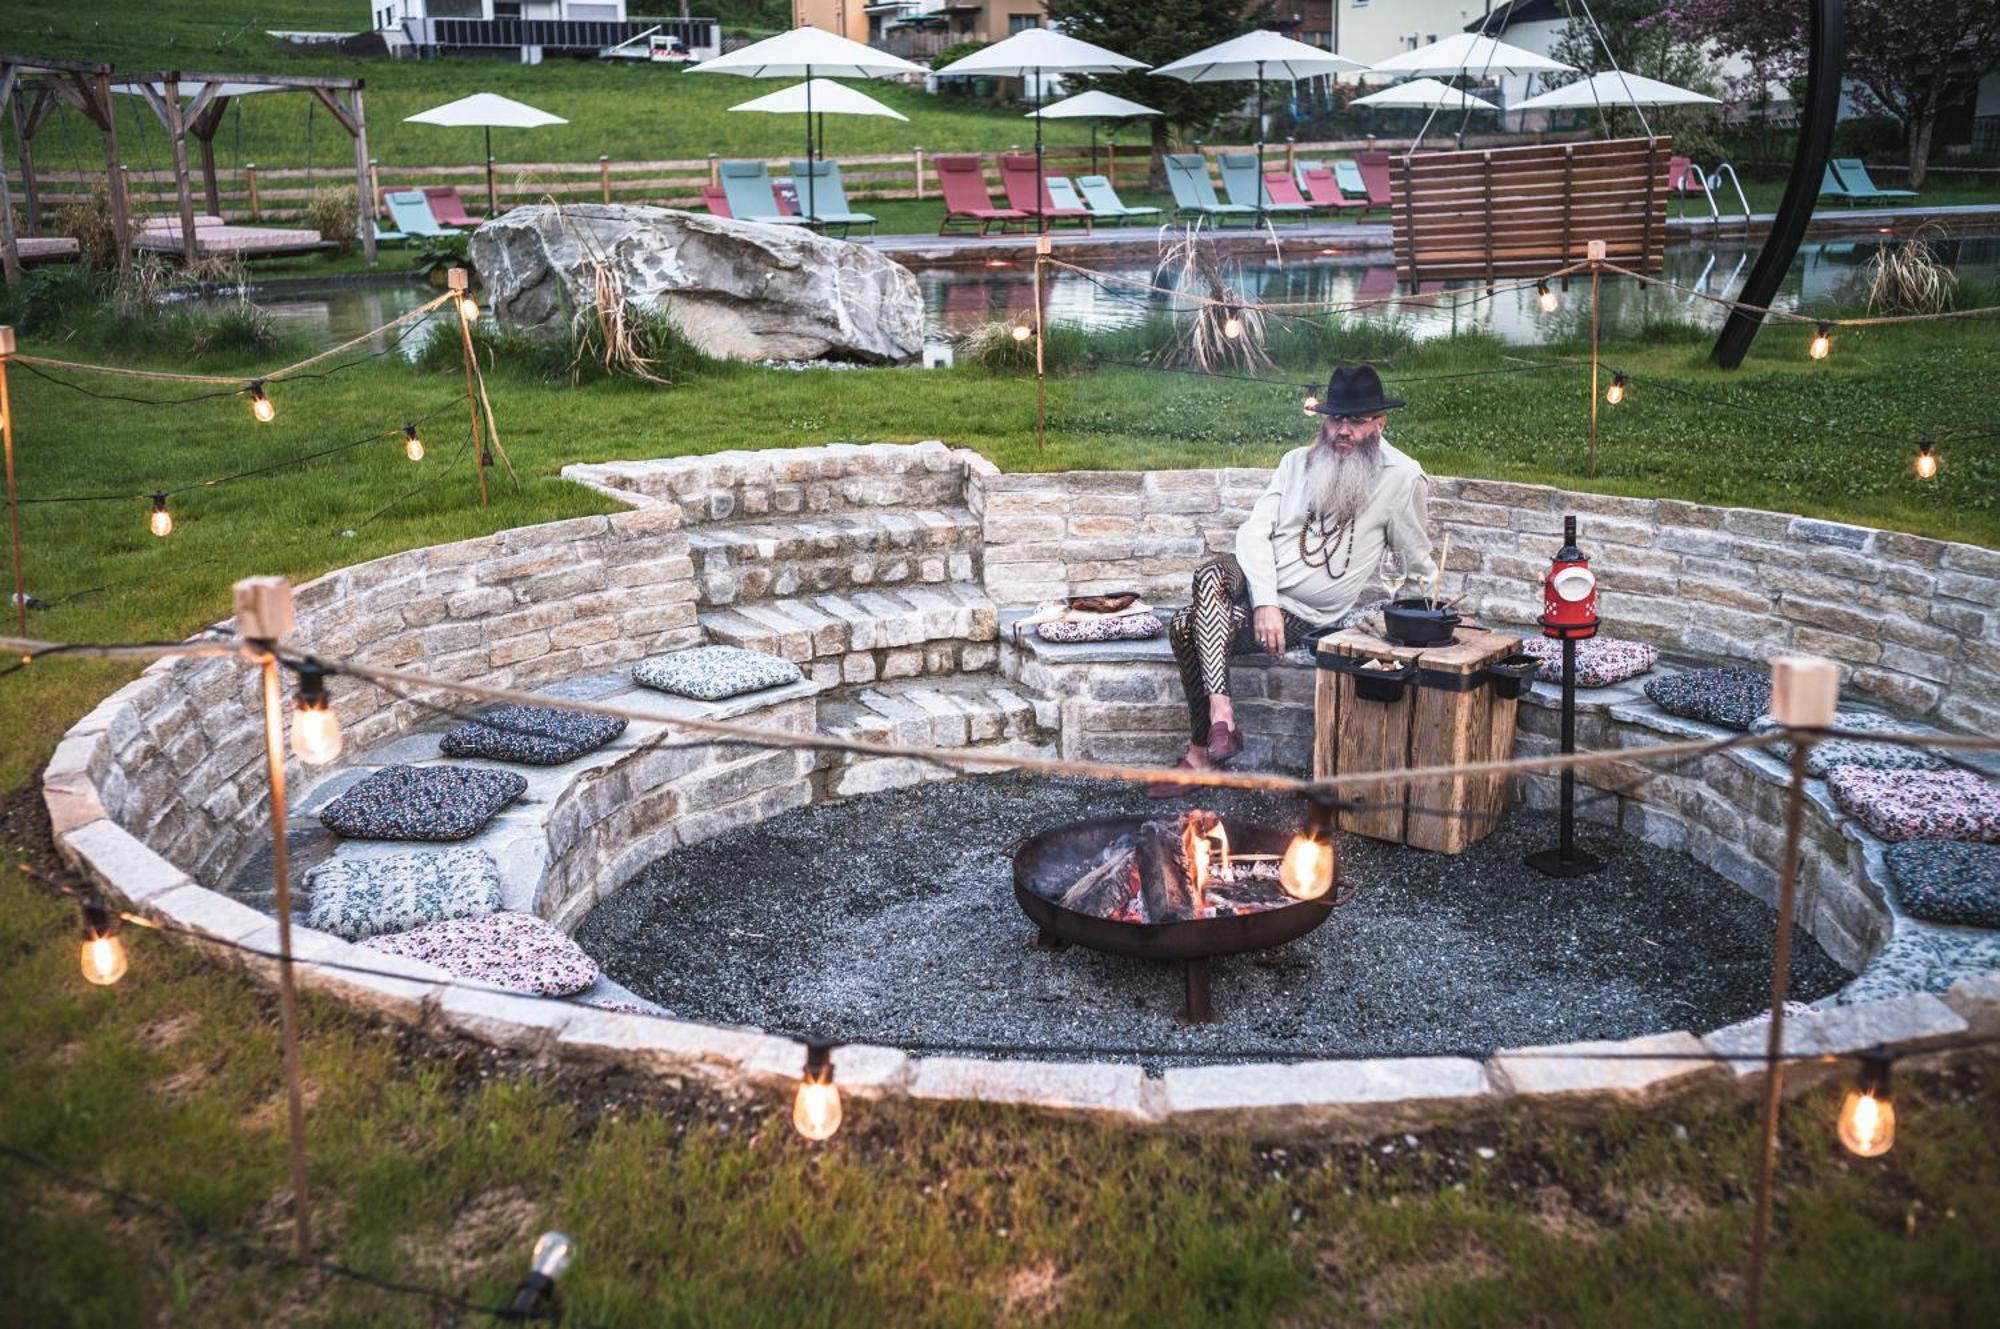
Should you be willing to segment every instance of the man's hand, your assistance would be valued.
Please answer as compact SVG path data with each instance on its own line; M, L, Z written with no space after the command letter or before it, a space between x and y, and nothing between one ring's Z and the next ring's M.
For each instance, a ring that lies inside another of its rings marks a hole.
M1260 606L1254 609L1253 626L1255 638L1266 652L1275 655L1283 653L1285 643L1285 630L1282 610L1276 606Z

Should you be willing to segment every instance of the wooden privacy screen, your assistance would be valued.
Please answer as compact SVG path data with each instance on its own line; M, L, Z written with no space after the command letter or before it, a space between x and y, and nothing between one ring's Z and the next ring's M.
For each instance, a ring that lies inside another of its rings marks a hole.
M1669 137L1397 156L1391 160L1393 244L1400 279L1411 283L1436 279L1534 276L1585 258L1588 241L1603 240L1608 260L1643 272L1662 268L1671 142Z

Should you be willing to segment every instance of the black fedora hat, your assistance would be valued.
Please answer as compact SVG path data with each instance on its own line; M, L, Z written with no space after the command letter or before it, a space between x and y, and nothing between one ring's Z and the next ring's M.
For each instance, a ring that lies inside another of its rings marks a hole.
M1405 406L1402 399L1385 397L1380 376L1372 365L1336 367L1330 375L1325 393L1314 409L1319 414L1338 417L1356 417L1370 415Z

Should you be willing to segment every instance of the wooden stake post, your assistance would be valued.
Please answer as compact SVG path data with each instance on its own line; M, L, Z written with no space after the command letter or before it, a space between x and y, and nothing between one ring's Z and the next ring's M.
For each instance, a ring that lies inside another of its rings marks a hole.
M463 268L451 268L447 275L448 288L458 297L452 305L459 318L466 388L471 424L471 434L481 507L487 506L488 500L485 474L486 454L481 427L480 400L475 388L475 354L470 331L470 322L464 315L464 301L469 295L469 271Z
M4 444L4 460L14 593L18 629L22 638L27 636L27 608L14 459L13 427L14 423L7 378L7 361L16 351L15 331L11 326L0 326L0 444Z
M1591 362L1589 419L1588 476L1594 479L1597 469L1597 445L1599 398L1599 344L1601 267L1606 258L1607 246L1603 240L1588 241L1587 253L1591 274Z
M1045 266L1052 249L1052 238L1044 233L1037 236L1035 245L1034 298L1035 326L1035 353L1037 388L1037 452L1045 450L1045 423L1046 409L1044 293Z

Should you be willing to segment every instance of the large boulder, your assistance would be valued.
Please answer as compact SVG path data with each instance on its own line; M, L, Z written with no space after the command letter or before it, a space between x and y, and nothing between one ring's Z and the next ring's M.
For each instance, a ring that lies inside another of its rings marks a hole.
M745 360L834 358L867 362L894 362L914 358L922 349L923 306L917 282L908 270L863 246L813 234L803 228L777 227L646 205L521 206L480 226L470 240L471 257L484 285L488 305L505 328L535 336L563 336L576 309L593 301L594 264L605 263L616 273L631 304L665 313L698 348L711 355Z

